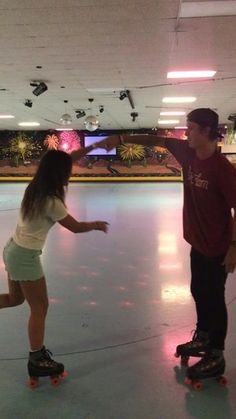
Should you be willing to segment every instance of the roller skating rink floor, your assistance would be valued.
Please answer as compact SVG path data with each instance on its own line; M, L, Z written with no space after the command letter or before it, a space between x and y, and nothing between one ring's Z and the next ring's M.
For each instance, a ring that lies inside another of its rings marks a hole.
M0 310L0 419L186 419L190 418L221 419L236 418L236 273L228 276L226 297L229 316L229 327L225 353L228 387L222 387L213 381L204 382L204 391L195 391L184 383L184 370L174 355L176 345L191 339L191 332L195 327L195 308L190 294L189 245L182 239L182 183L71 183L69 187L67 201L69 212L78 220L107 220L110 224L109 234L94 232L74 235L58 224L50 231L42 258L49 291L50 305L47 320L45 345L53 352L55 360L64 363L69 375L57 388L53 387L47 378L41 379L39 388L32 390L27 387L27 359L29 347L27 333L28 307L26 303L22 306ZM1 253L5 243L15 228L19 209L26 183L1 183L0 188L0 241ZM6 276L1 255L0 292L6 292L7 287Z

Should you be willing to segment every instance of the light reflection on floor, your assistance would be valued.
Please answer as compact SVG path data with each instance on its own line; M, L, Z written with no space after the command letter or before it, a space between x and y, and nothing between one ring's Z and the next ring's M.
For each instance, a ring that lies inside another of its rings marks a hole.
M50 233L42 258L48 285L50 304L47 323L46 344L58 355L58 359L65 363L71 375L59 390L58 407L51 403L51 390L45 382L37 393L37 402L22 385L26 374L26 360L0 361L2 367L0 400L2 419L30 418L37 407L38 419L58 417L59 409L62 418L93 419L183 419L193 418L224 419L236 417L235 357L236 333L234 329L236 284L234 275L229 278L227 286L227 299L230 303L229 310L229 334L227 342L227 374L230 381L229 392L209 384L207 390L201 396L194 394L183 384L184 373L174 355L176 345L191 338L191 332L195 326L195 313L189 289L189 248L182 238L182 185L169 183L131 184L70 184L67 202L72 215L80 220L107 220L110 224L109 233L93 232L87 234L75 235L56 225ZM28 307L24 305L13 309L1 310L0 332L1 336L1 359L14 358L27 356L28 348L26 326L28 315ZM0 243L2 248L15 226L17 213L25 184L1 184L0 216L1 232ZM0 260L0 291L6 292L6 275L2 260ZM17 403L12 403L12 395L21 394ZM218 410L221 416L214 416ZM14 380L8 379L14 375Z

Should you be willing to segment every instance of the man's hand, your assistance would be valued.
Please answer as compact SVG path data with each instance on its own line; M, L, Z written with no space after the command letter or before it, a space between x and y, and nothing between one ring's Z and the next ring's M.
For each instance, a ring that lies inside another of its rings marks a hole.
M103 140L97 143L97 147L102 148L103 148L107 151L109 151L113 149L114 148L118 147L120 144L120 140L118 135L112 135L114 136L110 136Z
M230 246L227 253L223 263L224 266L225 264L225 269L227 273L233 273L235 269L236 265L236 247L234 246Z

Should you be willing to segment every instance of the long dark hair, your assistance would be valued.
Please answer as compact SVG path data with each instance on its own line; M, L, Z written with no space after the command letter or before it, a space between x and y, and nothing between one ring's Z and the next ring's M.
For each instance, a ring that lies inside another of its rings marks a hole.
M64 204L65 194L65 186L67 186L72 169L72 160L69 154L62 151L50 150L43 155L36 173L32 181L30 182L25 191L21 206L21 211L23 219L27 218L31 219L38 216L43 210L45 206L47 198L54 196L60 199Z

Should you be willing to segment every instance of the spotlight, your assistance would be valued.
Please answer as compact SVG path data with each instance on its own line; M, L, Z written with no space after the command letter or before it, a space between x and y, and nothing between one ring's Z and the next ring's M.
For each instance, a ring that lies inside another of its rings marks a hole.
M75 111L76 115L76 118L79 119L85 116L86 116L86 114L84 110L77 110Z
M104 112L104 106L102 104L99 108L99 112L102 113Z
M128 91L126 90L122 91L120 93L120 99L121 101L125 99L125 97L126 99L128 95Z
M30 86L35 87L35 88L32 93L36 96L38 96L42 94L46 91L48 90L48 89L47 85L43 82L33 82L29 84L32 85Z
M32 108L33 103L32 102L30 99L26 99L24 103L25 106L31 108Z
M236 119L236 113L232 113L228 116L228 120L233 121L235 121Z
M130 115L132 118L132 122L135 122L136 118L138 117L138 113L134 112L133 111Z

